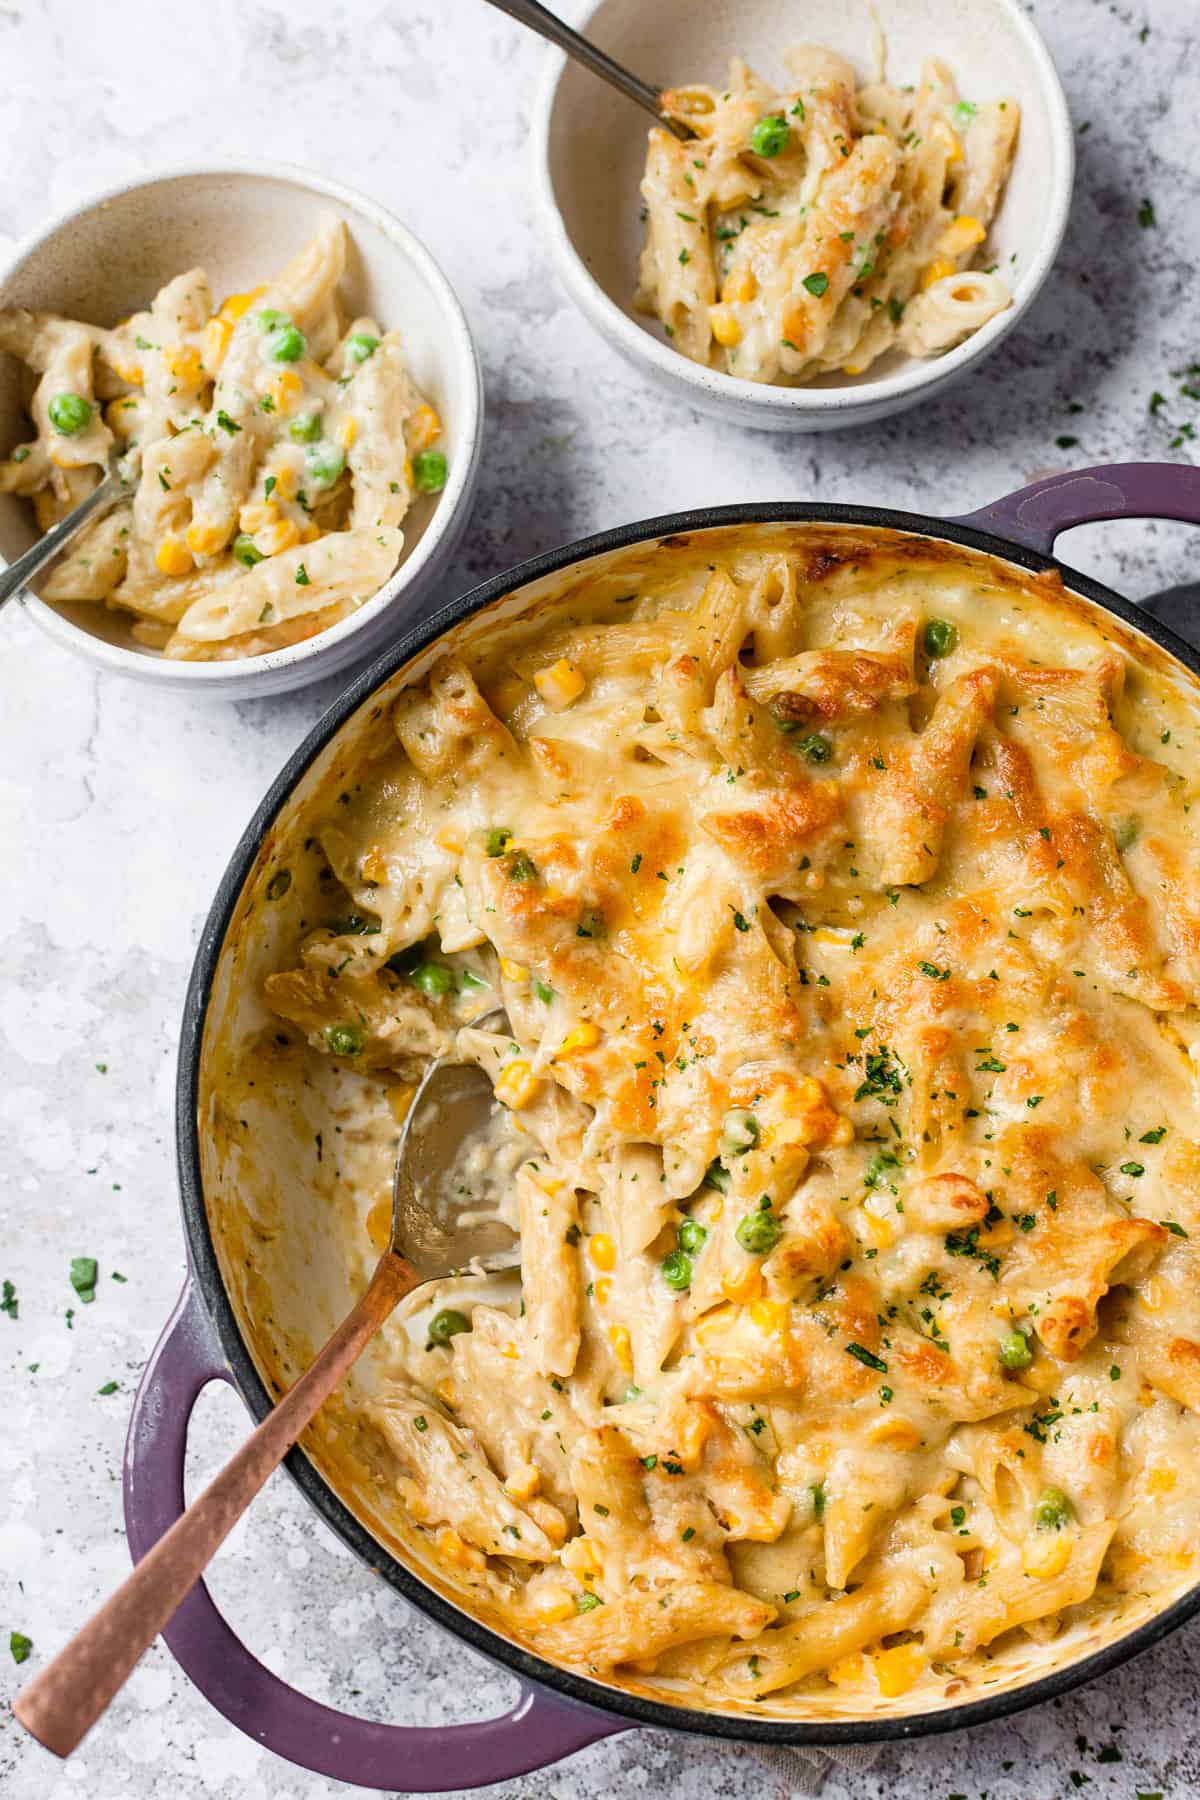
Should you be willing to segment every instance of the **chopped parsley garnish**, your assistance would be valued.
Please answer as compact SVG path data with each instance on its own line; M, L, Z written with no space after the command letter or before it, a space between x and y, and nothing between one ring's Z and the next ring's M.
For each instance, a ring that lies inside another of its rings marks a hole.
M826 273L818 271L812 273L805 277L802 284L808 292L817 298L823 297L829 287L829 278Z
M83 1256L74 1258L71 1263L69 1276L70 1282L81 1301L87 1305L95 1300L95 1291L98 1274L98 1265L95 1258Z
M224 409L219 409L217 413L217 422L218 426L232 436L241 432L242 428Z
M864 1366L877 1372L886 1373L888 1369L888 1364L864 1346L855 1341L845 1346L846 1353L854 1358Z
M881 1045L877 1051L867 1053L865 1060L865 1078L856 1091L854 1097L856 1101L866 1098L874 1098L886 1106L892 1106L902 1092L904 1076L907 1072L899 1058L885 1045Z

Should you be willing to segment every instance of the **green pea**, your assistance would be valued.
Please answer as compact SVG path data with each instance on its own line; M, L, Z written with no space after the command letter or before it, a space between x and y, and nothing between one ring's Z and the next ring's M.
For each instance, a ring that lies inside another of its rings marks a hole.
M361 1026L351 1023L341 1023L328 1027L325 1034L327 1044L334 1055L351 1058L359 1056L364 1046L365 1035Z
M259 551L251 535L242 533L235 538L232 548L233 559L243 566L249 568L264 560L263 552Z
M791 131L786 119L781 115L765 115L754 126L750 136L751 147L756 154L769 158L775 157L783 151L789 143Z
M760 1134L759 1122L750 1111L736 1109L726 1114L721 1142L723 1154L732 1155L746 1154L757 1142Z
M831 759L833 748L830 738L822 733L812 733L799 741L795 748L812 764L825 764Z
M281 363L295 363L303 357L307 348L307 342L303 333L291 323L280 326L273 334L273 340L269 347L269 353L273 361Z
M441 491L445 486L448 474L447 459L441 451L425 450L417 453L412 460L414 485L420 493L433 493Z
M1000 1359L1004 1367L1011 1370L1026 1368L1032 1361L1032 1353L1026 1335L1017 1329L1000 1339Z
M926 655L934 659L943 657L951 653L958 643L958 629L952 621L941 619L932 619L926 622L923 637L923 644Z
M583 1591L577 1595L575 1601L577 1613L583 1614L591 1611L603 1604L601 1597L592 1591Z
M462 1312L454 1309L443 1309L434 1315L429 1325L428 1332L429 1339L435 1344L444 1345L455 1335L468 1332L472 1329L471 1322Z
M423 962L410 972L409 978L413 984L428 996L435 999L445 998L454 988L454 979L452 971L445 965L433 962Z
M305 464L307 473L313 481L322 486L332 486L338 479L345 467L345 456L343 452L331 447L319 446L307 452Z
M507 860L505 872L509 880L524 881L536 879L538 874L537 866L525 851L516 851Z
M554 990L549 986L538 979L534 978L532 985L536 997L543 1003L548 1005L552 1003L554 998Z
M299 416L289 424L289 435L296 443L311 443L321 438L323 426L321 415L314 413Z
M1040 1494L1034 1508L1034 1518L1038 1529L1060 1529L1072 1518L1074 1511L1073 1505L1062 1489L1055 1486L1047 1486Z
M267 308L259 312L258 321L261 329L265 332L270 332L291 326L292 322L288 314L277 309Z
M682 1292L690 1287L692 1275L692 1263L690 1257L680 1249L668 1255L664 1260L661 1267L662 1276L667 1285L674 1290Z
M346 352L349 359L354 365L360 365L372 356L379 347L380 340L371 334L360 332L351 335L346 342Z
M56 395L50 402L48 409L50 421L58 433L67 436L77 435L86 429L93 415L93 407L85 398L71 391Z
M512 837L512 832L508 828L496 827L488 831L486 837L486 851L488 856L494 858L503 854Z
M708 1236L707 1228L699 1222L689 1218L682 1221L678 1230L678 1241L681 1249L691 1255L697 1254L702 1248Z
M730 1175L719 1160L714 1160L706 1171L703 1185L711 1188L723 1194L728 1192L730 1184Z
M781 1225L770 1210L768 1202L754 1212L748 1213L739 1221L735 1235L740 1246L752 1254L765 1256L776 1246L782 1231Z

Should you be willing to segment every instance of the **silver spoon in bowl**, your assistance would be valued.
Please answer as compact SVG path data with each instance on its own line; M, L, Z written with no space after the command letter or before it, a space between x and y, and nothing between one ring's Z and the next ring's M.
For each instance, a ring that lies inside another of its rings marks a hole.
M490 4L542 36L653 115L658 122L683 141L691 140L696 134L684 123L663 113L664 90L651 87L534 0L489 0Z
M136 450L112 455L107 470L97 487L51 528L28 550L0 571L0 607L16 596L68 547L85 526L131 496L136 488L140 471L140 453Z
M307 1369L226 1465L91 1620L17 1696L12 1711L26 1730L57 1755L67 1757L110 1703L150 1644L171 1618L247 1507L401 1300L420 1285L460 1273L493 1274L520 1266L515 1234L486 1215L477 1218L463 1201L461 1186L446 1179L465 1147L482 1134L496 1104L491 1081L480 1069L441 1058L432 1062L416 1091L399 1138L393 1181L392 1233L365 1293ZM504 1015L498 1010L471 1022L480 1026L498 1023Z

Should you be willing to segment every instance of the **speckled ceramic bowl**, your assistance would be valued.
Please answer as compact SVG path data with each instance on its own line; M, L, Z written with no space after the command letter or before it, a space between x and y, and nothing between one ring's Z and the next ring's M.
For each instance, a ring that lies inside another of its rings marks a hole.
M1075 171L1072 132L1063 90L1044 43L1017 0L845 0L834 8L812 0L728 0L600 0L581 27L598 45L652 84L724 80L730 57L740 55L768 78L786 79L780 57L787 48L804 43L823 44L847 56L863 79L874 73L878 33L882 31L888 78L902 84L918 80L922 61L933 55L947 62L965 98L1014 97L1023 109L1016 158L990 238L1013 293L1013 304L956 348L934 359L913 359L892 351L859 377L836 373L803 388L758 384L697 365L672 348L657 322L636 312L632 304L641 239L639 186L645 157L647 118L636 106L593 75L553 51L535 107L532 132L537 200L559 274L582 312L609 343L659 386L699 409L738 424L785 431L809 432L871 422L920 402L967 374L1017 325L1053 265L1067 222Z
M187 692L237 698L292 690L379 652L431 595L462 536L477 475L483 404L481 375L469 327L456 296L428 251L397 219L362 195L307 172L265 164L251 167L180 170L112 190L79 205L20 243L0 273L0 307L28 306L107 325L147 302L165 281L191 267L204 267L216 293L240 292L267 278L308 240L321 213L332 211L344 220L353 241L341 290L349 314L369 313L402 332L411 373L443 419L450 476L441 495L420 499L404 522L404 558L390 580L356 612L312 639L241 662L171 662L137 645L129 633L133 616L95 605L49 606L27 591L23 601L31 616L60 643L105 669ZM0 446L16 443L28 430L22 406L21 368L14 357L0 356ZM25 551L37 537L30 504L14 496L0 495L0 565Z

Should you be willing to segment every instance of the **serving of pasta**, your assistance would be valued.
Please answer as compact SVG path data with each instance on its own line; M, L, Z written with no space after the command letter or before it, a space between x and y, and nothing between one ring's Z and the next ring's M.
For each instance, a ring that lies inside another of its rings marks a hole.
M698 84L668 90L663 111L695 133L684 142L662 127L650 130L643 188L645 231L635 305L660 320L673 346L695 362L759 383L801 383L834 373L861 375L891 348L922 358L949 350L1011 304L1009 291L984 246L1014 156L1020 109L1011 98L977 104L960 99L948 67L930 59L915 90L876 80L860 87L849 63L832 51L806 45L785 55L793 85L781 93L736 59L724 91Z
M163 287L148 307L110 329L19 308L0 313L0 348L24 360L35 379L28 404L34 434L0 461L0 492L29 496L43 533L95 488L115 454L132 452L136 487L128 501L90 525L39 586L40 598L56 603L88 603L134 615L133 640L172 659L205 660L253 657L311 637L351 614L388 582L404 550L402 523L415 497L440 491L448 475L439 419L408 373L400 334L366 317L345 320L338 299L349 247L345 225L331 214L305 248L267 285L215 302L203 270L191 269Z
M929 1708L1083 1654L1193 1579L1200 1497L1200 1013L1200 836L1194 774L1200 696L1176 664L1043 577L923 537L822 525L703 532L602 558L511 622L483 619L420 679L379 694L306 801L274 829L242 920L240 1036L211 1025L206 1178L231 1293L295 1344L277 1379L304 1365L314 1302L286 1298L296 1273L331 1267L331 1230L365 1272L387 1239L397 1123L430 1056L451 1054L486 1070L496 1093L489 1140L457 1174L519 1234L523 1268L510 1287L466 1277L421 1291L329 1435L459 1603L550 1660L659 1699L779 1717Z

